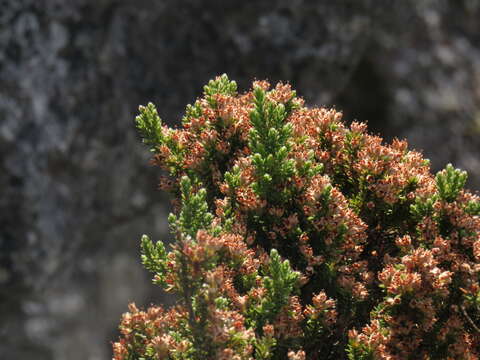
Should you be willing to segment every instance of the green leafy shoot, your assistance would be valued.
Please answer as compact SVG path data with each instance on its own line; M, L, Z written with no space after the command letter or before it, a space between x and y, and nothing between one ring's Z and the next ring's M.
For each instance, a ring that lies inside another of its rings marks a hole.
M434 212L434 204L437 199L436 195L430 198L423 200L416 199L414 204L410 204L410 212L411 214L417 221L423 218L423 217L432 215Z
M235 81L230 81L227 75L223 73L223 75L217 77L213 80L210 80L207 85L204 86L204 95L206 99L210 106L215 107L216 103L214 96L218 94L223 95L232 96L236 95L237 91L237 85Z
M276 340L274 337L268 336L264 336L255 340L255 355L256 355L255 359L264 360L266 360L271 359L274 354L274 349L276 345Z
M142 262L146 269L153 273L157 275L155 278L154 282L162 286L166 286L165 279L167 268L167 253L164 246L163 242L159 241L154 243L147 235L143 235L141 239L141 258Z
M145 106L140 106L139 109L140 113L135 119L136 126L142 138L144 143L151 147L150 151L155 152L157 147L163 142L162 125L161 120L154 104L150 102Z
M347 347L347 354L348 360L375 360L375 358L373 350L368 347L364 344L355 342L356 341L349 341L349 343Z
M292 124L285 122L287 112L283 104L277 104L267 99L264 90L259 87L254 89L254 102L255 108L250 114L250 120L252 124L252 128L249 134L249 144L252 151L252 162L255 168L258 181L254 184L254 191L263 197L268 198L270 194L274 194L273 188L277 184L288 179L294 174L295 170L294 161L288 158L291 148Z
M202 109L199 101L197 100L194 104L194 105L189 104L186 106L186 110L185 115L182 119L182 123L184 124L191 120L191 119L200 117L202 114Z
M262 328L267 322L274 322L277 315L288 302L290 297L294 291L299 279L299 272L293 271L288 260L282 262L281 258L276 249L272 249L270 253L270 262L266 270L266 274L263 278L263 282L266 289L266 295L259 306L255 310L254 312L257 317L256 321L258 328Z
M465 206L465 211L467 214L474 215L480 215L480 201L469 201L466 207Z
M465 185L467 178L467 172L456 169L450 164L448 164L445 169L440 172L436 174L436 182L437 190L441 200L448 202L453 202L457 197L459 193Z
M180 181L182 208L178 217L173 214L170 214L169 221L173 231L183 233L190 236L194 239L199 229L209 229L213 219L213 215L208 210L208 205L206 199L207 194L205 189L201 188L198 192L194 193L192 189L192 183L189 177L185 176Z

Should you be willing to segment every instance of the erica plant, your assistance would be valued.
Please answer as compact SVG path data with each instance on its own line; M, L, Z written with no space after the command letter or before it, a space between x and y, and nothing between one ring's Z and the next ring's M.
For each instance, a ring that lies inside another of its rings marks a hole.
M222 75L204 86L204 96L188 107L180 129L163 126L153 103L141 108L135 124L154 155L153 162L166 172L159 186L174 195L174 210L168 219L176 241L170 246L141 237L142 262L153 274L154 283L177 296L177 305L169 308L155 305L143 311L131 304L120 325L121 337L113 346L115 360L140 359L291 359L348 359L352 360L383 359L477 359L480 355L480 198L463 189L467 174L449 165L435 176L430 173L429 163L417 152L408 150L406 141L395 140L389 145L383 144L381 138L367 133L365 124L355 122L348 126L341 122L341 113L331 109L306 107L288 84L279 83L273 88L265 81L254 82L252 91L238 94L236 83Z

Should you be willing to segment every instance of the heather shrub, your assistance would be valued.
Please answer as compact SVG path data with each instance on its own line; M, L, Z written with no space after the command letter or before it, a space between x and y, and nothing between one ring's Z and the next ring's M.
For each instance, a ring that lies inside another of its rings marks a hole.
M154 155L152 162L165 171L159 187L174 194L173 211L168 220L176 240L170 247L142 236L141 243L143 265L153 273L153 282L177 296L177 304L169 308L154 306L142 311L131 303L120 324L121 338L113 346L115 359L351 359L478 359L480 352L480 217L480 198L464 189L467 174L449 165L435 176L431 174L428 161L418 152L409 150L405 141L397 140L386 146L380 137L367 134L365 124L355 122L348 126L341 122L342 114L333 109L307 108L288 84L279 83L273 88L265 81L254 82L252 91L238 95L236 84L223 75L205 85L203 97L187 107L181 128L173 129L163 125L153 104L141 108L135 124Z

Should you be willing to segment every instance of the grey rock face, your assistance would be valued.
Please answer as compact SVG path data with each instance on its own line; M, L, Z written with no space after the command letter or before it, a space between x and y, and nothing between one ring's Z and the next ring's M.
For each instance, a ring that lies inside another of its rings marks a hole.
M144 305L162 301L163 295L150 286L147 272L142 269L138 256L138 241L143 231L161 240L168 238L167 222L168 200L155 188L159 170L147 166L149 154L143 149L132 125L137 106L151 100L156 103L163 118L172 125L178 121L186 104L195 100L205 82L224 71L244 89L253 78L290 81L309 104L334 104L345 111L347 119L369 120L372 129L389 137L407 137L414 147L424 150L436 169L450 162L469 171L472 188L480 184L477 135L480 130L480 4L477 0L405 1L344 0L340 1L239 1L0 0L0 359L106 359L110 357L109 341L116 339L115 327L129 300Z
M370 44L343 94L342 107L361 120L368 119L371 125L388 138L397 137L406 137L412 147L423 150L426 157L432 160L432 166L435 171L440 170L449 162L468 171L470 176L468 186L477 190L480 185L479 141L480 127L480 42L479 31L480 1L424 1L411 2L408 7L396 1L392 10L396 15L381 17Z

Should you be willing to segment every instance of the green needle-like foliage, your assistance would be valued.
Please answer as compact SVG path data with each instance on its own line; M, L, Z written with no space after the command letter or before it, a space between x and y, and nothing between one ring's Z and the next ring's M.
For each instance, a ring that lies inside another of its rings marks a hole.
M165 275L167 271L167 253L164 246L163 242L159 241L154 243L147 235L143 235L141 239L141 258L142 262L146 269L157 275L156 276L154 282L162 286L166 286L165 281Z
M180 186L181 190L182 208L178 217L171 213L168 219L173 230L190 236L194 239L199 229L208 229L213 219L213 215L208 212L208 205L206 201L206 190L202 188L197 193L193 193L191 180L186 176L181 178Z
M252 308L252 315L255 326L261 329L267 323L273 322L280 311L288 302L290 297L293 293L299 279L299 273L292 270L288 260L282 261L277 251L273 248L270 253L270 261L267 267L267 272L263 278L263 284L266 290L266 294L263 300L256 308Z
M156 151L155 147L162 143L163 138L161 126L161 120L153 103L148 103L147 106L139 106L140 115L135 118L136 125L139 132L143 139L143 142L149 146L150 146L152 152Z
M216 104L215 96L218 95L234 96L237 92L237 85L235 81L230 81L227 75L223 74L215 79L210 80L208 84L204 86L204 95L208 102L211 106L215 106Z
M267 297L271 299L264 304L268 304L269 308L266 313L273 313L278 312L281 308L287 304L289 297L292 293L299 278L299 273L292 270L289 261L287 260L282 261L278 252L273 248L270 253L270 262L268 268L268 273L266 277L264 277L264 284L267 291Z
M436 183L439 195L441 199L447 202L453 202L457 197L459 193L465 185L468 176L466 171L462 171L454 168L451 164L448 164L444 170L440 172L436 175Z
M294 161L291 159L287 159L291 146L290 142L292 131L292 125L284 121L288 114L284 104L277 104L267 99L264 90L258 87L254 91L254 101L255 107L250 116L252 127L249 134L249 145L253 153L252 160L257 175L258 181L254 184L253 188L258 195L266 197L275 193L275 186L289 179L294 173Z

